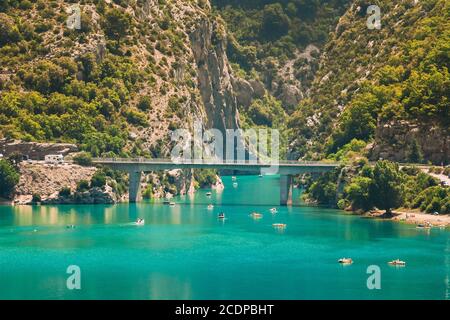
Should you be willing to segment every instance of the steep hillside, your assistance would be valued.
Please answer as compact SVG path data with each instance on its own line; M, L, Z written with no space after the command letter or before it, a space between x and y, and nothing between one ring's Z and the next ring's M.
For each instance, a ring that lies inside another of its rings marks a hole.
M292 146L298 157L319 158L326 156L336 160L338 150L350 149L359 144L358 150L370 143L366 149L370 158L375 159L382 158L394 160L415 162L430 161L437 164L449 163L450 81L449 73L450 31L450 2L443 0L411 1L374 1L381 9L381 29L369 30L366 25L368 1L355 1L349 10L341 18L320 59L320 65L307 99L303 100L289 124L295 139Z
M305 96L310 86L318 67L318 60L323 45L327 42L329 34L334 28L339 18L345 11L350 1L344 0L321 1L291 0L259 0L247 1L225 0L213 0L212 3L215 8L215 12L224 19L230 32L227 51L235 69L243 77L260 80L272 95L281 102L284 109L290 113Z
M172 1L166 0L112 1L88 0L81 3L81 29L69 29L66 22L71 14L69 8L75 1L38 1L34 3L23 1L0 1L0 24L3 31L0 37L0 64L2 68L0 80L0 135L9 138L17 138L30 141L62 141L75 143L95 156L114 155L127 156L131 155L166 156L170 150L169 131L180 127L191 128L193 121L200 120L207 126L221 129L238 127L236 100L224 44L225 30L219 21L211 16L208 1Z

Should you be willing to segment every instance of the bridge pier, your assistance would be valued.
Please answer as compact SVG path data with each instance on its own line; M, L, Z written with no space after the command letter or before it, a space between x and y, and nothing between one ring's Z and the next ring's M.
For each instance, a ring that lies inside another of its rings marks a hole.
M280 204L281 206L285 206L292 205L292 175L282 174L280 176Z
M129 174L129 201L130 203L134 203L139 201L141 197L141 178L142 172L138 171L139 172L130 171Z

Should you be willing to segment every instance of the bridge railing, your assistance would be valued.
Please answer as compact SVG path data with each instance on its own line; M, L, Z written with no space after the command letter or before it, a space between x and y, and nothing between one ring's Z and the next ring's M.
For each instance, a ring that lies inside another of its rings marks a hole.
M134 164L138 163L147 164L185 164L226 165L259 165L263 166L274 165L304 165L327 166L338 166L342 163L335 162L313 161L303 161L281 160L272 159L274 160L229 160L207 159L173 159L151 158L94 158L91 162L101 164L117 163L124 164L130 163Z

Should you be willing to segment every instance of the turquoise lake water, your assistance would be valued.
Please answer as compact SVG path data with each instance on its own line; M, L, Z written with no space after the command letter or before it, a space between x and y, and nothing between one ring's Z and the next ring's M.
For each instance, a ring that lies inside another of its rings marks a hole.
M450 232L442 229L419 230L412 226L392 222L371 220L349 215L337 210L299 206L278 208L278 214L272 215L269 210L279 203L278 176L238 177L238 187L234 188L230 177L224 177L225 189L220 192L212 191L212 197L208 198L204 189L195 195L175 198L177 205L172 207L157 203L124 204L113 206L24 206L20 207L0 206L0 299L450 299ZM68 290L66 284L68 265L78 265L81 271L81 290ZM381 272L381 290L367 289L367 268L371 265L379 265ZM406 267L390 267L387 262L397 258L407 261ZM337 259L350 256L355 262L348 266L338 265ZM272 223L287 223L285 231L277 231L272 227ZM254 210L264 215L260 220L253 220L249 215ZM131 223L138 218L145 218L145 226L136 226ZM217 220L217 214L223 211L226 215L226 221ZM216 204L213 210L206 209L209 203ZM75 229L66 229L69 224L77 225Z

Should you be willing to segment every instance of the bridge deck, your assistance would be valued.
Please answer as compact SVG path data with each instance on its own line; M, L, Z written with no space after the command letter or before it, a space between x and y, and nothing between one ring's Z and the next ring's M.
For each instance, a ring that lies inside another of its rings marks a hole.
M218 161L216 160L182 160L160 159L132 158L113 158L105 159L95 158L92 163L109 166L119 170L130 171L144 171L163 170L179 168L181 169L196 168L205 168L223 170L231 170L254 171L271 168L282 171L285 173L291 173L307 171L328 171L340 166L340 163L323 162L305 161L301 162L297 161L275 161L271 162L251 160Z

